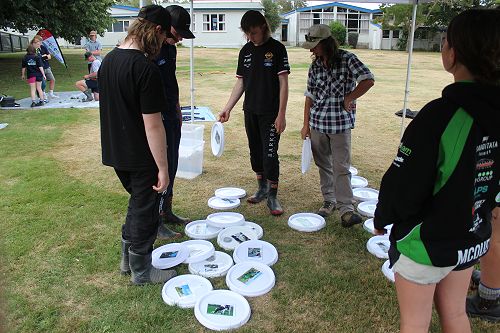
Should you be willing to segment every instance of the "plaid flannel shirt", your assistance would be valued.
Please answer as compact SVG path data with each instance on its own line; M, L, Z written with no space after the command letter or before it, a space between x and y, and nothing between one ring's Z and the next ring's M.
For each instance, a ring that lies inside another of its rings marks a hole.
M374 80L374 76L364 64L353 54L343 50L339 50L341 59L340 64L331 69L325 68L319 59L312 63L309 69L307 85L307 89L304 95L312 99L313 102L310 111L310 118L309 123L311 128L322 133L331 134L342 133L349 129L354 128L356 109L356 105L354 100L352 112L346 112L343 106L344 97L355 89L357 83L369 79Z

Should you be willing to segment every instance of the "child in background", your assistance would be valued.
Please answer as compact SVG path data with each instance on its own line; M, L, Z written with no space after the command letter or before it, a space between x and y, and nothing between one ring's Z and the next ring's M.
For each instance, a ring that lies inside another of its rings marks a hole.
M39 96L43 96L43 92L41 88L42 80L46 79L41 58L36 54L36 49L31 43L27 48L27 53L24 57L22 61L22 80L28 79L26 80L30 86L30 93L32 101L31 107L36 107L44 105L42 98L37 102L35 102L36 98L36 92L38 92Z
M441 97L427 104L407 128L401 142L397 156L383 178L373 224L378 234L385 233L384 226L394 223L390 236L391 246L389 252L390 261L395 275L395 283L400 312L400 332L428 332L434 302L443 332L464 333L472 331L465 310L466 297L473 266L488 250L490 241L492 212L500 203L499 185L500 163L500 24L500 9L473 9L462 12L450 21L442 52L442 61L444 69L453 75L455 82L444 89Z

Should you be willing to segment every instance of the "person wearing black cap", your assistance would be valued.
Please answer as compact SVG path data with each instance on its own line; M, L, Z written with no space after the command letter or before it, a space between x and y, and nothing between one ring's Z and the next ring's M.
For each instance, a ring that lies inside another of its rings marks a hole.
M90 66L90 70L89 74L83 76L84 80L80 80L75 83L76 88L78 89L86 95L86 99L82 100L84 102L89 102L93 100L99 101L99 91L97 77L98 71L102 62L94 56L95 55L88 51L84 55L84 59L88 62Z
M158 228L160 195L169 185L165 130L161 120L161 113L166 103L159 70L151 60L157 55L170 29L170 15L163 7L156 5L142 7L137 18L129 27L127 36L122 44L110 52L104 59L99 71L101 138L103 164L113 167L124 188L130 193L127 216L122 228L122 256L120 266L122 274L131 274L132 284L141 285L147 283L163 283L177 274L174 270L160 270L152 267L152 252Z
M174 214L172 210L173 188L174 180L178 165L179 149L181 134L182 116L179 101L179 89L176 74L176 62L177 50L175 44L185 39L190 39L194 38L193 33L189 30L191 21L189 13L182 7L177 5L172 5L165 8L171 15L171 24L170 35L166 40L160 51L159 55L155 61L160 71L163 83L163 87L167 98L167 103L162 112L162 117L166 132L168 166L169 168L169 185L162 195L160 201L160 224L157 237L164 240L167 239L178 238L182 234L171 231L166 224L179 224L183 225L191 221L189 219L180 217Z

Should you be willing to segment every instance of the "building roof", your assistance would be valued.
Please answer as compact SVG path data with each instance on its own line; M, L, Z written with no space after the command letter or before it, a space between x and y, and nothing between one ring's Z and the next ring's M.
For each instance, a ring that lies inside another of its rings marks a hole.
M361 12L368 13L380 13L382 12L378 9L369 9L351 5L338 2L333 2L329 3L318 5L299 8L289 12L282 14L282 16L288 16L294 13L299 12L305 12L313 10L327 8L335 6L338 7L356 10Z
M203 11L208 11L223 10L227 11L230 10L261 10L265 7L259 2L196 2L196 0L193 4L193 9L198 11L202 10ZM187 3L178 4L186 9L190 8L190 4Z

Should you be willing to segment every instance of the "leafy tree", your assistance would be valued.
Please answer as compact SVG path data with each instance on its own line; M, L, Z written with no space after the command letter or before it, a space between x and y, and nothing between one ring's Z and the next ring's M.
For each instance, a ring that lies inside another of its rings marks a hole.
M24 0L2 0L2 9L0 12L0 28L11 28L24 33L30 29L35 30L42 28L50 30L55 36L64 38L70 41L76 41L82 36L86 36L90 30L96 30L101 34L113 21L107 10L114 4L114 0L95 0L91 1L83 0L36 1Z
M347 30L346 28L343 24L338 21L331 21L329 25L331 30L332 36L336 39L339 44L340 45L344 45L346 40L346 36Z
M282 0L278 0L274 2L276 2L279 8L279 12L282 13L290 12L291 11L298 8L302 8L307 6L306 1L299 0L299 1Z
M280 26L281 22L281 18L279 14L279 9L277 4L271 0L262 0L261 2L264 8L264 15L267 20L269 23L271 32L273 32Z

